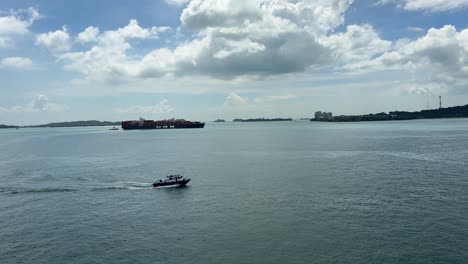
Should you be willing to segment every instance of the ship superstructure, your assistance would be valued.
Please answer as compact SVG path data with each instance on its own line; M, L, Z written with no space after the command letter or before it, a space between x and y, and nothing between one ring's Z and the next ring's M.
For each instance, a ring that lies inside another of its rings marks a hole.
M139 120L135 120L125 121L122 122L122 129L126 130L139 129L173 129L194 128L203 128L206 123L200 122L194 122L181 119L157 120L159 121L151 120L147 120L140 118Z

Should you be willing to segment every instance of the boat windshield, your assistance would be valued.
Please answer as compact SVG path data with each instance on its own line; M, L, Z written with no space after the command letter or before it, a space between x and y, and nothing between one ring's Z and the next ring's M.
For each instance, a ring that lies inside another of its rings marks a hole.
M166 178L182 178L182 176L180 175L168 175L170 176L166 176Z

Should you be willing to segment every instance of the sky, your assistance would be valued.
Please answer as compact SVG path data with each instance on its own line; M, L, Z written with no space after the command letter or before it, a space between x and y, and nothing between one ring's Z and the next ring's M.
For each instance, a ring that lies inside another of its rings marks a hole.
M47 0L1 0L0 5L0 124L24 125L73 120L119 120L180 118L208 121L220 118L288 117L297 118L312 117L315 111L327 111L336 114L363 114L400 110L413 111L438 107L438 97L442 96L443 106L468 105L468 0L167 0L105 1L83 0L79 1Z

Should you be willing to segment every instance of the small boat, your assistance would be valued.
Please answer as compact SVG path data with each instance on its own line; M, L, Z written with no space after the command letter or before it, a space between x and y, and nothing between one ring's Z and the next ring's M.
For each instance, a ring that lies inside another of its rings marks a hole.
M119 128L115 127L111 128L108 130L119 130Z
M178 175L170 175L165 177L167 178L165 179L161 179L153 183L154 188L155 187L170 186L183 186L187 184L191 179L183 177L184 176Z

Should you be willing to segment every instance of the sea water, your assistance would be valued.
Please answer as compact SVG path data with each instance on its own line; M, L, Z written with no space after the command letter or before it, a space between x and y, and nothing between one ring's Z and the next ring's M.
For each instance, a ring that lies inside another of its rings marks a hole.
M10 130L0 130L0 263L61 263L382 263L467 263L468 256L468 119L463 119L390 122L340 123L291 122L251 123L208 123L204 129L181 130L110 131L105 127L81 128L45 128ZM192 179L186 188L152 188L151 182L176 172Z

